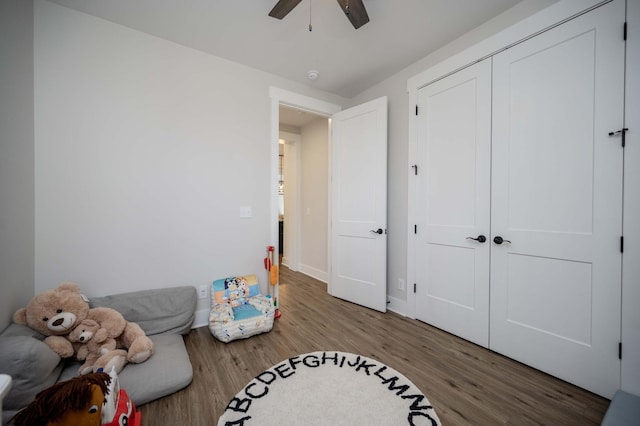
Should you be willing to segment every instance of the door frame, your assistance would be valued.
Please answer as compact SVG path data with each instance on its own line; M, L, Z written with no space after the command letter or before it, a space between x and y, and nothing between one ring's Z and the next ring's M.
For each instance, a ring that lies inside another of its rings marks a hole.
M293 159L285 157L285 171L288 164L294 164L295 169L294 184L294 214L289 213L285 213L287 219L284 224L284 239L283 243L286 247L289 240L289 247L286 253L283 252L282 264L287 266L293 271L300 271L300 259L301 205L300 198L301 194L300 189L301 176L300 159L301 149L300 145L301 139L301 135L283 131L279 131L279 139L285 141L285 146L288 145L295 147L295 155ZM291 197L291 189L284 193L284 203L286 212L287 197ZM290 177L285 179L285 183L291 180ZM293 232L294 236L286 236Z
M556 3L521 21L516 25L511 26L460 52L451 56L443 61L408 79L407 84L407 89L409 100L408 109L409 113L408 150L408 165L407 172L408 176L407 239L407 289L413 288L411 283L416 283L416 240L413 225L417 223L416 205L417 187L413 166L417 160L418 146L417 129L418 123L417 116L413 113L418 103L418 93L419 89L511 47L611 1L604 0L573 1L569 0ZM406 315L411 318L416 319L416 300L415 293L407 291Z
M272 86L269 89L271 105L270 145L271 149L270 161L271 169L270 200L271 222L270 242L275 248L277 254L279 251L278 204L279 143L279 109L281 104L290 107L306 111L318 115L326 117L330 120L332 115L342 110L342 106ZM328 244L329 253L327 258L328 264L328 273L331 269L330 256L330 244ZM331 283L329 281L328 286L328 291L330 292ZM331 167L331 163L329 158L329 170ZM277 255L275 261L275 263L278 263ZM329 192L329 201L331 196ZM330 238L329 234L326 238ZM298 257L298 264L300 260Z

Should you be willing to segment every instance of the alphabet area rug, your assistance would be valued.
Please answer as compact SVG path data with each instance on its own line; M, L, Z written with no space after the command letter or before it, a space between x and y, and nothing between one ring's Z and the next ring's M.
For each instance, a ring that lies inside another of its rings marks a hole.
M359 355L349 353L328 351L303 354L287 359L256 376L229 403L218 422L218 426L247 425L273 426L302 425L308 426L313 425L441 425L440 421L429 401L417 387L403 375L378 361Z

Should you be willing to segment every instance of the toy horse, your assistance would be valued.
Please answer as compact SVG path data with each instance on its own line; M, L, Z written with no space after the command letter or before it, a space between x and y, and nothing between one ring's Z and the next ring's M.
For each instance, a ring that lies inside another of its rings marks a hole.
M112 378L106 373L91 373L58 383L38 393L34 401L15 415L10 423L17 426L100 426L102 422L102 409L105 398L109 391L108 386Z

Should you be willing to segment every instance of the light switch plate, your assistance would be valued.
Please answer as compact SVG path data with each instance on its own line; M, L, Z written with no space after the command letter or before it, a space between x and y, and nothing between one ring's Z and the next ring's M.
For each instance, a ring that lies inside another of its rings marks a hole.
M249 206L243 206L241 207L240 208L240 218L251 218L252 216L252 208Z

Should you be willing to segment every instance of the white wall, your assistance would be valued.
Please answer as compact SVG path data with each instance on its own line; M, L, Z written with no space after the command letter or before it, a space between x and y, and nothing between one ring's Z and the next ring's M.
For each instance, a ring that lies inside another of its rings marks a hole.
M25 306L34 293L34 156L33 61L33 5L31 1L17 0L2 0L0 4L0 56L2 63L0 67L0 332L11 322L12 314L19 308Z
M327 242L328 238L328 190L329 180L328 176L329 162L328 143L329 133L328 120L324 118L319 118L301 128L301 179L300 186L301 227L300 271L324 282L328 280Z
M77 281L89 296L179 285L208 285L213 279L234 274L257 273L265 284L267 276L262 263L266 246L271 244L272 189L270 132L271 106L268 88L275 86L337 104L345 103L344 99L304 87L295 83L41 0L35 0L35 292L39 292L67 279ZM251 206L252 217L244 220L239 217L240 206ZM207 300L200 301L200 310L206 310Z

